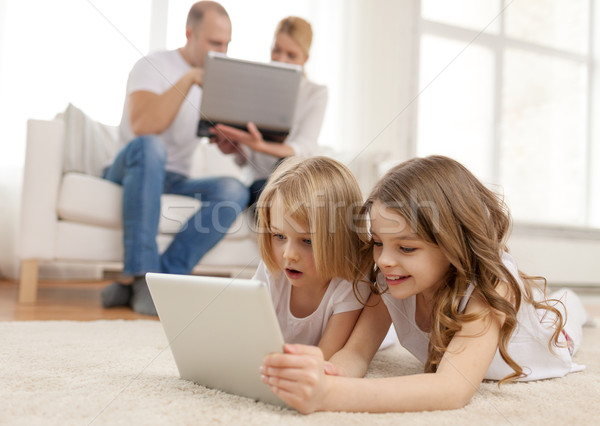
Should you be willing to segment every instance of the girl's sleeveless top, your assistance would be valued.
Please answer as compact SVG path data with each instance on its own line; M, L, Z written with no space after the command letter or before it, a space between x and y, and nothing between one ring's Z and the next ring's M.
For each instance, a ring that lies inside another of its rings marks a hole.
M584 366L573 363L562 332L559 340L560 346L553 346L551 351L548 344L555 329L552 323L554 318L546 310L536 310L531 303L522 302L517 315L518 324L509 341L508 352L515 362L521 366L526 376L517 380L528 381L557 377L561 377L571 372L584 370ZM416 304L416 295L403 300L396 299L387 291L381 296L390 314L400 343L410 352L424 364L427 360L429 337L429 333L420 330L416 324L415 318ZM498 349L484 379L499 380L513 373L512 368L502 359ZM523 283L519 276L516 263L508 253L503 253L502 259L504 264L522 288ZM475 285L471 283L462 299L459 308L461 312L465 309ZM377 278L377 284L380 289L386 288L385 279L381 273ZM533 293L536 300L543 300L544 294L538 289L534 289Z

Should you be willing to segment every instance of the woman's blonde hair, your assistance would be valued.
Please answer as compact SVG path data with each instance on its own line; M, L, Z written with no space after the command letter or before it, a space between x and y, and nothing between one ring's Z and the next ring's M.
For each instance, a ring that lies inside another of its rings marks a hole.
M549 345L558 345L558 339L563 322L562 314L547 301L537 302L533 300L532 287L536 280L541 280L545 291L545 280L540 277L530 277L518 272L524 284L523 290L502 261L503 252L507 251L506 243L511 225L510 217L507 206L499 196L485 187L476 177L457 161L441 156L432 156L424 158L416 158L403 163L390 170L375 187L365 203L361 214L366 215L374 202L379 201L405 219L413 232L425 241L439 247L451 264L446 277L446 283L437 290L431 321L431 328L428 358L425 367L426 372L435 372L449 343L465 322L479 319L496 311L506 315L500 331L499 351L503 359L515 371L499 382L512 381L525 375L522 368L513 359L507 351L508 342L517 324L517 312L523 300L533 304L535 308L549 310L555 315L557 327ZM475 288L472 295L490 308L486 312L468 315L458 311L460 302L470 284L474 284ZM363 243L361 269L373 279L376 271L373 259L373 246L369 235L364 232L361 236ZM508 299L499 295L495 288L501 283L506 283L509 291ZM372 286L373 291L381 293L381 289Z
M316 270L320 276L328 278L338 277L351 281L356 277L360 240L355 226L364 226L364 222L357 218L363 201L357 181L348 168L336 160L324 156L305 158L294 156L283 161L271 175L257 202L257 211L259 236L258 241L262 258L269 270L274 274L279 269L272 253L271 207L277 197L283 204L285 215L308 230L312 235L311 239Z
M289 16L281 20L278 24L275 31L275 37L281 33L287 34L289 36L300 46L304 53L308 56L310 49L313 35L311 24L302 18L293 16Z

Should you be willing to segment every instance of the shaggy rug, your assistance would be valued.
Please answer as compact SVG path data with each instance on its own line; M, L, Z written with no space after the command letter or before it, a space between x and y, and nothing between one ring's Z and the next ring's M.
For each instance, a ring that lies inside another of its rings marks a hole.
M592 424L600 419L600 328L585 328L583 345L575 360L587 366L587 370L561 378L529 383L515 383L499 387L494 383L483 383L469 404L460 410L396 414L338 413L318 413L306 416L291 409L284 409L200 386L180 379L160 323L156 321L118 321L73 322L67 321L0 322L0 424L17 425L152 425L156 424L191 425L216 424L263 425L328 425L332 424L369 425L390 424L457 425ZM369 376L383 376L413 374L422 371L422 366L407 352L398 345L378 352L370 368Z

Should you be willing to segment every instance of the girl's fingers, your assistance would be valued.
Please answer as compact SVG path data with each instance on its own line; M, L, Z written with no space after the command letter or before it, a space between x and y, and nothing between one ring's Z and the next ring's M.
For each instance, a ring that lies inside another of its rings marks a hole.
M275 376L266 376L262 375L261 378L262 382L272 387L276 387L276 388L285 390L290 392L299 387L303 385L303 382L293 379L290 377L282 377L274 375Z
M280 380L284 380L296 382L302 382L312 384L317 383L320 379L323 372L317 370L313 368L305 369L307 368L282 368L268 367L266 368L262 368L260 372L262 381L269 384L274 384Z
M285 353L301 355L310 355L323 357L322 352L320 348L316 346L300 344L285 344L283 348Z
M322 350L318 347L298 344L286 344L283 349L285 353L270 354L266 356L260 369L262 382L269 386L273 393L289 405L304 413L309 413L315 411L319 393L323 389L325 378L325 367Z
M342 370L337 366L336 365L329 362L325 362L324 365L324 373L328 375L343 376L344 374L343 370Z
M262 366L266 367L289 368L317 368L323 364L323 359L314 356L287 354L269 354L264 358Z
M315 403L317 394L320 388L316 383L308 383L300 381L290 380L284 378L272 377L265 378L263 375L263 382L268 385L272 392L289 405L304 413L309 413L315 411L316 406Z

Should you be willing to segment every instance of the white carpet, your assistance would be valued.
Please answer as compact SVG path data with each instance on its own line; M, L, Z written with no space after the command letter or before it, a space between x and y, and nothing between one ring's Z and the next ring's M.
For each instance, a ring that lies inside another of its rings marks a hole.
M495 383L484 383L467 407L461 410L399 414L382 414L320 413L304 416L290 409L283 409L199 386L180 379L161 326L157 321L134 321L56 322L0 322L0 425L65 425L174 424L178 425L219 424L268 425L329 424L372 425L384 424L487 425L558 424L562 425L591 424L600 420L600 328L585 328L584 343L576 358L577 362L587 365L587 370L563 378L530 383L511 384L498 388ZM419 373L423 367L409 354L397 346L380 352L374 360L369 374L375 376Z

